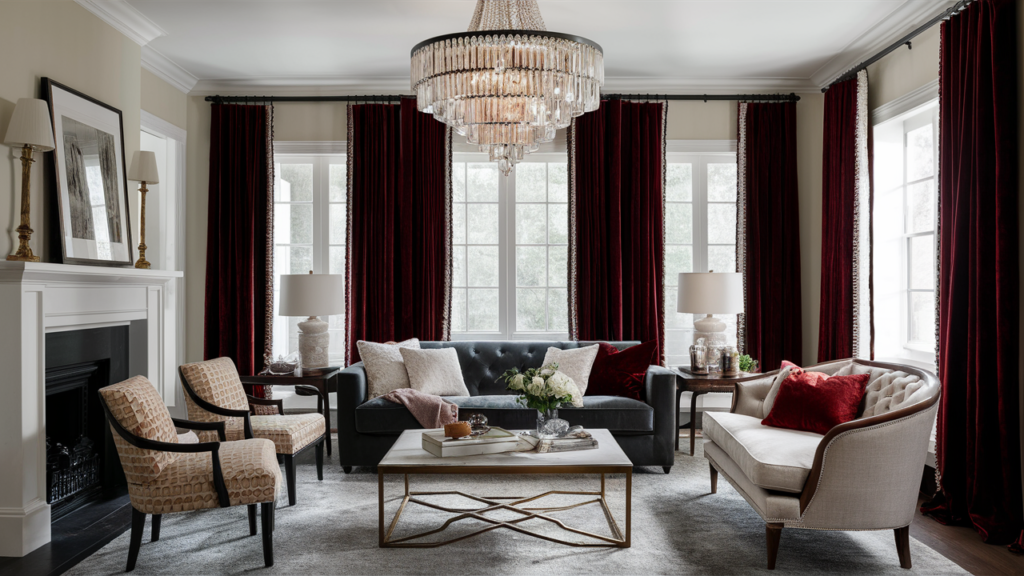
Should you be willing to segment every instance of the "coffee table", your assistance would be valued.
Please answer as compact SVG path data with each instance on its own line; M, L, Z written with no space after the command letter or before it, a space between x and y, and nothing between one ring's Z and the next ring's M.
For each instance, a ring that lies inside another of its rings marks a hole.
M582 547L630 547L631 499L632 464L608 430L593 428L590 432L598 441L598 449L553 453L519 452L443 458L433 456L421 448L421 430L405 430L378 466L379 518L379 547L404 547L421 548L442 546L499 528L503 528L559 544ZM573 492L553 490L534 496L498 496L482 497L455 490L436 492L410 491L409 474L450 475L495 474L547 475L552 474L600 474L600 491ZM391 538L403 511L411 503L458 515L445 521L440 528L396 539ZM600 504L613 536L609 537L569 526L547 514L589 504ZM605 499L605 474L626 474L625 531L621 531ZM389 525L385 526L385 494L384 479L386 475L404 475L404 498ZM470 518L489 524L477 531L447 540L430 542L415 542L421 538L441 532L453 523ZM584 542L565 540L524 528L521 524L531 518L549 521L564 530L591 539ZM573 505L546 508L526 507L529 503L556 493L596 497ZM417 497L431 495L458 495L481 503L478 508L451 508L424 501ZM508 521L491 518L486 513L495 511L510 511L521 516Z

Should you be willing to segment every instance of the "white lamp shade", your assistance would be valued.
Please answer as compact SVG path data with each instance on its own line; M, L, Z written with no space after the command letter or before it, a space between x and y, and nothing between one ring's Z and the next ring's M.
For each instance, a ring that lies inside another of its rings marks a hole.
M155 153L151 151L136 151L133 156L131 164L128 172L127 179L134 181L143 181L150 184L154 184L159 182L156 158Z
M345 303L344 276L337 274L293 274L289 275L281 275L279 316L322 316L343 313Z
M678 287L677 312L682 313L705 314L731 314L744 312L744 304L742 275L738 273L680 273L678 277Z
M54 136L48 106L45 100L29 98L19 98L5 136L4 144L15 147L29 146L40 151L52 151L54 147Z

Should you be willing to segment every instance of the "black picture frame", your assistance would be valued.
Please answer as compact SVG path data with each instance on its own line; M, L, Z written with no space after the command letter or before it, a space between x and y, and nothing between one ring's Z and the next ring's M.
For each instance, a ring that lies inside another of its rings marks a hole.
M57 215L63 263L115 267L131 267L135 261L125 157L123 117L121 110L44 76L41 81L43 97L48 101L54 134L55 148L52 154L54 179L58 206ZM90 190L89 180L99 184L100 191ZM97 205L94 201L98 194L104 203ZM84 154L83 148L91 151L95 147L95 154Z

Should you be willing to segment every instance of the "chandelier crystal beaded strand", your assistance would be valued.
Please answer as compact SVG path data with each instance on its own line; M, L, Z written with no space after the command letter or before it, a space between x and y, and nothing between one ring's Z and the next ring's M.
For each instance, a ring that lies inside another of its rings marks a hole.
M582 37L547 31L535 0L478 0L468 31L431 38L415 46L411 53L411 84L416 93L418 110L432 115L488 154L506 176L527 153L536 151L541 144L553 141L557 130L568 127L572 118L598 109L604 78L603 51L599 45Z

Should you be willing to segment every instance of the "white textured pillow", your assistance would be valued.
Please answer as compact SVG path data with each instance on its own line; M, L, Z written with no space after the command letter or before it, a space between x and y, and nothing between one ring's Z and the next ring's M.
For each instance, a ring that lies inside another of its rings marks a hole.
M561 349L553 347L548 347L542 366L554 363L558 363L558 370L572 379L580 390L581 395L586 393L592 367L599 350L599 344L573 349Z
M763 402L763 417L766 418L770 413L780 389L782 383L789 375L792 369L788 366L787 368L781 369L777 375Z
M367 373L368 383L368 395L370 399L386 394L392 390L410 387L408 374L400 350L404 348L420 349L419 340L414 338L395 344L387 344L364 341L357 341L357 347Z
M439 396L471 396L464 382L461 368L458 358L457 352L454 348L424 349L400 348L400 352L407 370L411 388L427 394Z

